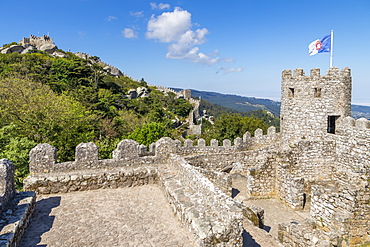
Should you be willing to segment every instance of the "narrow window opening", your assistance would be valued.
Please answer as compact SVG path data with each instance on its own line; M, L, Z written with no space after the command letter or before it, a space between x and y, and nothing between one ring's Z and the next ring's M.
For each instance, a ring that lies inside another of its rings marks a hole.
M306 209L305 208L307 200L307 196L306 193L303 193L303 202L302 209Z
M289 98L293 98L294 96L294 88L289 88L289 93L288 91L289 97Z
M336 120L340 117L338 116L328 116L328 123L327 132L330 133L335 134L336 127L335 124Z
M321 88L314 88L314 97L316 98L320 98L321 96Z

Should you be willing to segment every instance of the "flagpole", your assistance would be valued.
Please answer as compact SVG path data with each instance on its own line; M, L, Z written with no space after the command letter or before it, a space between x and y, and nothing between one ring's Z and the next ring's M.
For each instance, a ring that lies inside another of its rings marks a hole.
M330 49L330 67L329 68L333 67L332 66L333 51L333 30L331 30L331 37L330 42L331 40Z

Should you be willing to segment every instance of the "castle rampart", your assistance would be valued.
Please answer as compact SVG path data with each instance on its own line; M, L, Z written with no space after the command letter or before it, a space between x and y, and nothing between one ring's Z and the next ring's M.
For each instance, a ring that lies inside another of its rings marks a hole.
M0 159L0 213L1 217L0 226L0 246L18 246L23 234L29 223L35 206L36 197L35 192L16 192L14 185L14 165L8 160L4 159Z
M276 133L275 127L270 127L265 135L261 129L256 130L253 137L248 132L236 140L211 141L209 145L202 138L196 141L188 140L183 142L165 137L150 146L150 152L146 147L132 140L122 140L112 154L112 159L100 160L98 148L94 143L82 143L76 147L75 161L56 163L56 149L48 144L40 144L30 151L30 167L31 175L25 181L25 189L30 189L40 193L53 193L104 188L129 187L150 183L158 184L163 187L169 202L180 219L196 236L201 246L241 246L242 215L257 219L257 214L231 198L232 181L235 176L242 178L245 191L249 197L271 196L276 197L296 210L304 210L310 213L310 218L297 222L293 221L279 224L279 240L286 246L350 246L370 243L370 122L365 119L354 120L350 117L351 83L350 69L346 68L339 72L338 68L332 68L322 77L319 69L312 69L310 76L305 76L302 69L296 69L293 74L289 69L282 73L282 88L281 133Z

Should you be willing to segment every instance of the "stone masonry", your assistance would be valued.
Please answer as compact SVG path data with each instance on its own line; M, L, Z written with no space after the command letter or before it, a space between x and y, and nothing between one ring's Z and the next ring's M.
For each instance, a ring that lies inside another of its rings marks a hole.
M146 184L156 184L162 187L169 203L178 217L193 235L200 246L242 246L242 221L246 218L253 221L256 227L263 227L263 209L257 209L253 205L248 207L232 198L232 181L236 177L241 179L248 198L274 197L296 210L308 210L310 217L303 220L291 221L280 224L278 231L279 241L285 246L366 246L370 244L370 121L363 119L354 120L350 116L351 88L351 71L347 68L340 71L336 68L330 68L326 75L321 76L319 68L311 70L310 76L305 76L302 69L296 69L293 74L289 69L282 72L281 132L277 134L274 127L270 127L266 134L259 130L252 134L247 133L242 137L220 143L213 139L208 147L202 138L195 142L188 140L183 142L165 137L150 146L150 151L132 140L124 140L118 144L112 159L99 160L98 147L92 143L83 143L77 146L75 161L56 163L56 149L48 144L38 144L30 153L30 175L25 181L24 188L41 194L138 186Z

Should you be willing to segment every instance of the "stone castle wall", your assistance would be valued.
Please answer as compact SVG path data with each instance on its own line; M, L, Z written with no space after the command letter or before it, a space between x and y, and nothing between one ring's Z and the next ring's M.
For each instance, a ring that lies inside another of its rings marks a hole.
M183 222L195 235L200 246L242 246L242 230L243 210L247 210L226 195L198 170L176 154L172 154L171 149L176 141L169 138L162 138L156 144L155 152L144 152L143 146L132 140L122 140L113 152L113 159L105 160L98 160L98 149L94 143L82 143L77 146L75 161L56 163L55 148L47 144L40 144L30 151L30 165L32 174L24 180L26 190L32 190L38 193L62 193L98 189L137 186L150 183L158 184L162 186L175 212Z
M75 161L57 163L55 148L47 144L40 144L30 151L30 168L31 176L25 180L25 187L41 193L52 193L101 188L113 188L123 186L133 186L149 183L161 184L171 205L178 216L197 237L201 246L213 246L226 236L231 236L227 244L222 242L219 246L240 246L240 214L245 212L242 206L231 199L232 176L236 174L244 178L246 191L251 196L275 196L296 210L309 209L311 218L302 222L293 222L281 224L279 228L279 239L286 246L313 246L317 245L330 246L345 246L370 242L370 121L363 119L355 120L349 116L350 110L351 76L348 67L339 72L337 68L332 68L322 77L318 69L313 69L310 76L305 76L301 69L295 70L294 75L289 71L283 71L282 90L281 133L277 133L274 127L269 128L265 136L261 129L256 130L253 137L248 133L234 140L223 140L222 144L213 139L208 146L202 138L196 142L189 140L182 141L163 138L150 146L150 152L146 147L132 140L122 140L113 152L113 159L99 160L98 147L92 143L82 143L76 147ZM198 214L208 216L204 218L193 216ZM210 234L210 227L217 230Z
M45 35L44 35L40 37L34 35L30 35L30 37L28 38L24 37L19 43L24 46L31 45L36 47L40 47L43 45L48 44L52 44L54 43L52 38L49 37L51 36Z
M0 237L0 246L18 246L24 232L28 225L35 207L36 199L35 192L19 192L15 190L14 183L14 173L15 169L13 163L5 159L0 159Z

